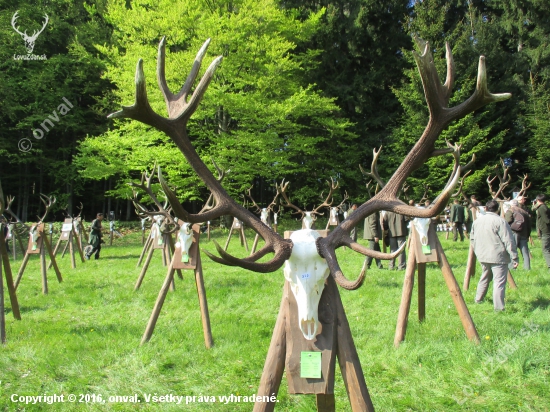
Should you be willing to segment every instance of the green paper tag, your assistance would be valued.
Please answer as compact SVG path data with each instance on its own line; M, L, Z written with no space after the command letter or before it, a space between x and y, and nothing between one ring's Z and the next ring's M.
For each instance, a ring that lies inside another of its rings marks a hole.
M423 254L429 254L431 253L431 249L429 245L424 245L423 244L422 249Z
M321 359L321 352L315 352L301 351L301 361L300 378L315 378L320 379L321 377L322 364Z
M34 252L37 248L37 243L32 243L32 249Z
M181 262L188 263L189 261L189 255L182 253L182 255Z
M162 245L163 244L163 240L162 237L159 236L158 239L158 245Z

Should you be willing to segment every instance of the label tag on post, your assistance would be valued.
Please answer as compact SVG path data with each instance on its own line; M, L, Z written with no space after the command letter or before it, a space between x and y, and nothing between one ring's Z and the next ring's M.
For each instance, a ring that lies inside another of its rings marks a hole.
M184 253L182 253L182 257L181 261L185 263L188 263L189 261L189 255Z
M431 247L428 245L422 245L422 250L423 254L431 254Z
M300 378L314 378L321 379L322 364L321 359L322 352L317 352L301 351L300 374Z

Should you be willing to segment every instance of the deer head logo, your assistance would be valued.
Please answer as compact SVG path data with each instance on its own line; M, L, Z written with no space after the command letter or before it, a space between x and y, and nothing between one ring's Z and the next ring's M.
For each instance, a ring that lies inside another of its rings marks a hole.
M34 31L31 36L27 35L26 31L22 33L16 25L16 21L18 17L18 11L16 11L13 16L11 22L12 28L20 35L21 35L25 43L25 46L29 55L32 53L35 45L35 41L45 28L49 20L48 14L44 14L45 18L42 28L38 31Z

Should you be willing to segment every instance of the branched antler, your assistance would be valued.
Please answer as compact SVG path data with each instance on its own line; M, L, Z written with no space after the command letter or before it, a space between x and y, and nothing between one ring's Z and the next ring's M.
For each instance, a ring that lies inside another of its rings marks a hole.
M42 217L38 217L39 221L38 223L42 223L45 219L47 215L52 207L56 202L56 197L53 197L47 196L41 193L40 196L41 200L43 203L45 207L45 211Z
M506 166L503 159L501 157L501 165L503 169L503 174L495 173L495 177L491 178L490 175L487 177L487 181L489 188L490 193L493 199L498 200L509 200L507 199L500 199L500 197L503 193L503 191L510 183L511 179L511 175L508 174L510 167ZM493 191L492 184L498 177L499 185L497 191ZM495 168L496 169L498 168L498 164Z
M377 183L380 188L382 188L385 186L385 182L379 177L377 166L378 158L380 155L383 146L380 146L380 147L377 151L375 147L373 150L373 159L371 165L371 171L369 172L365 171L360 164L359 167L360 169L363 174L364 175L368 177L372 177Z
M533 182L529 182L527 185L528 174L525 174L522 180L522 187L518 195L519 196L525 196L528 189L531 187L532 183Z

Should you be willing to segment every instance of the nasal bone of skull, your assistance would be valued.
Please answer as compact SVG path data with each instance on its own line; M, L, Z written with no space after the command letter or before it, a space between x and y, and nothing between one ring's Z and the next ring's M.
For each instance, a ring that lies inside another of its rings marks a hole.
M325 260L319 256L317 250L315 242L319 235L317 232L310 229L303 229L293 233L290 238L293 243L293 247L291 256L285 263L284 270L284 274L289 283L297 304L299 325L305 339L309 340L313 340L319 331L318 318L318 306L324 287L324 283L329 273L328 265Z
M305 212L304 222L305 224L306 229L311 229L312 223L313 223L314 217L311 212Z

